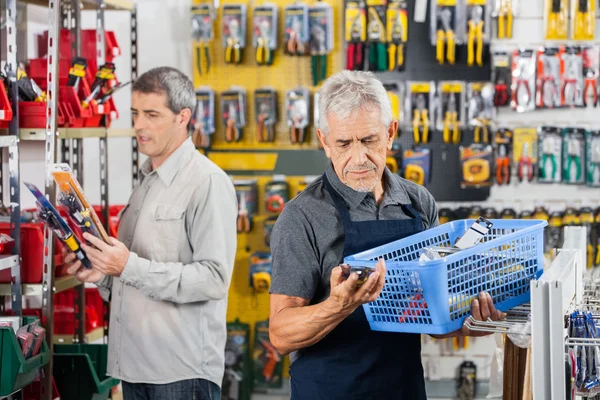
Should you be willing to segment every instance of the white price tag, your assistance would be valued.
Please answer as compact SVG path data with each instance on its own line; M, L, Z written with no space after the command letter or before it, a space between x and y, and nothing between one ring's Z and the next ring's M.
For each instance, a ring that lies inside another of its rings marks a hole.
M99 114L103 114L104 112L104 105L98 105L98 112Z
M427 11L428 0L416 0L414 16L414 18L413 16L414 22L420 23L424 23L426 21Z
M4 110L0 110L0 119L4 120L5 118L5 112Z

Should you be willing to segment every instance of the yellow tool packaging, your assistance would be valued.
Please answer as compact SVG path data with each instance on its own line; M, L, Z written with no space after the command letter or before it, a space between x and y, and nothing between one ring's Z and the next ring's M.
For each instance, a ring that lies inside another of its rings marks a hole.
M278 46L278 28L279 24L278 15L278 8L273 5L263 5L254 8L252 17L253 29L253 47L256 49L255 58L257 65L272 65L274 58L274 53Z
M273 142L275 139L275 135L274 126L277 121L277 94L275 90L271 88L256 89L254 93L255 107L255 117L257 126L256 130L257 140L259 143L266 142Z
M210 45L214 39L214 19L215 13L211 3L204 3L192 6L192 33L193 43L195 50L195 64L197 72L201 76L209 73L211 65L211 52Z
M225 51L225 62L228 64L241 64L243 59L243 51L246 47L247 17L247 12L245 4L228 4L223 6L222 13L222 40Z
M545 40L568 40L568 24L569 4L568 0L545 0L544 11L544 22ZM572 0L576 2L579 0Z
M467 89L467 118L469 127L474 131L474 141L477 143L490 143L490 136L491 124L495 119L495 113L496 109L494 105L494 86L489 82L473 82L468 84Z
M490 39L490 7L486 7L486 0L467 0L466 14L467 22L467 65L472 66L476 65L480 67L484 66L484 54L490 53L488 51L484 53L484 46L488 46Z
M310 93L308 89L304 88L297 88L297 89L286 91L286 100L287 122L290 129L290 142L293 144L299 144L304 142L305 138L305 130L309 123Z
M442 132L444 143L448 143L458 144L461 140L461 131L464 127L464 123L465 115L464 110L466 86L464 82L456 81L443 81L438 84L439 111L436 126L437 130Z
M303 56L307 54L307 44L309 40L309 22L308 5L299 3L292 5L286 6L284 10L284 50L285 54L293 56Z
M403 71L405 68L406 48L408 41L408 16L407 5L405 1L391 1L388 5L386 13L387 24L388 60L388 71Z
M345 8L345 40L347 44L346 55L346 69L351 70L364 70L364 64L365 43L367 39L367 17L364 2L351 1L346 3Z
M402 112L403 96L403 91L404 87L397 83L384 83L384 88L386 89L391 106L392 110L392 116L394 120L401 121L403 117Z
M368 15L367 30L368 46L367 50L368 58L368 70L378 72L385 71L388 69L387 50L386 44L387 40L386 14L387 4L387 0L367 0L367 17Z
M408 149L403 152L403 177L420 185L425 185L429 183L431 171L431 149L416 147L413 149Z
M473 144L468 147L460 146L460 161L463 179L461 183L461 188L474 187L481 187L490 186L492 182L491 168L493 155L491 145L479 144Z
M439 64L455 64L456 60L456 45L463 44L464 30L462 27L466 22L463 14L457 0L431 0L431 39L432 45L436 46L436 58Z
M192 136L192 139L197 148L209 148L211 144L211 140L212 136L215 132L215 94L213 90L208 87L201 87L196 90L196 108L192 122L194 129Z
M221 93L221 112L223 125L226 127L225 135L225 139L227 143L238 142L242 139L242 130L246 124L246 93L244 89L240 88L231 88L233 89Z
M513 18L518 15L519 0L495 0L494 10L492 13L492 17L497 19L497 39L513 39Z
M571 0L571 27L570 31L573 40L583 40L587 41L595 39L596 23L596 0Z
M407 106L412 118L413 139L415 144L425 143L429 143L429 133L430 125L432 125L431 118L434 103L435 87L434 82L420 82L411 81L407 82L408 102Z

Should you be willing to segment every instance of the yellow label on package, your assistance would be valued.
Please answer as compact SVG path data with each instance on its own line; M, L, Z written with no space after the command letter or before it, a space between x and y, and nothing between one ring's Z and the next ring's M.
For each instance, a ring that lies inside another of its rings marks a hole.
M473 91L482 91L482 90L487 83L488 85L488 82L473 82L475 83L471 83L471 87Z
M428 82L424 82L422 83L415 83L411 84L410 89L411 93L430 93L431 89L431 84Z
M467 0L467 6L485 6L486 4L486 0Z
M457 0L437 0L436 4L439 6L456 6L457 4Z
M345 37L347 42L359 40L363 42L366 41L366 15L364 9L360 8L359 3L349 3L346 5L345 18Z
M387 42L406 42L408 39L408 31L407 29L408 25L407 14L406 10L400 9L396 9L388 8L386 15L387 23Z
M513 160L515 163L519 163L524 147L526 145L527 157L528 155L531 159L533 165L537 162L537 132L536 128L516 128L513 132Z
M387 1L385 0L367 0L366 3L369 6L383 6L387 5Z
M442 92L447 93L458 93L462 92L463 88L463 87L461 83L442 83L441 88Z

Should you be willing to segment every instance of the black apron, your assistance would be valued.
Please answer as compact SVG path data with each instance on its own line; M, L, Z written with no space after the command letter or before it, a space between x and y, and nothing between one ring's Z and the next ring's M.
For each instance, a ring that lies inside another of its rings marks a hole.
M372 331L369 326L363 307L360 306L325 337L313 346L301 350L300 355L291 365L291 400L346 400L351 399L372 400L426 400L424 376L421 361L421 348L420 335ZM333 199L344 226L345 234L343 256L344 257L415 234L423 230L422 219L410 204L402 205L403 211L412 219L352 222L346 203L333 188L324 174L322 179L325 187Z

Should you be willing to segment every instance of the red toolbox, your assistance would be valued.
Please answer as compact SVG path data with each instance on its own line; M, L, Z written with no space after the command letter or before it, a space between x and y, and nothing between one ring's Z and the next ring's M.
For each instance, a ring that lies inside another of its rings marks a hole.
M0 128L8 128L9 124L12 119L12 108L11 104L9 100L7 91L3 81L0 79Z

